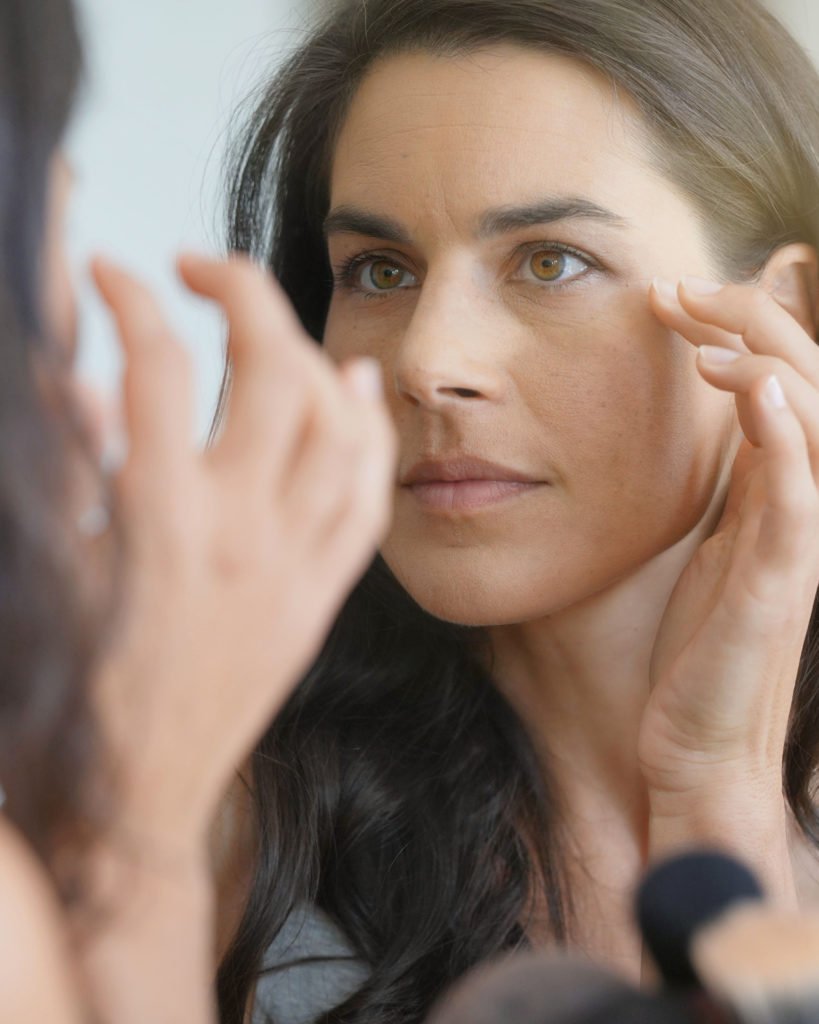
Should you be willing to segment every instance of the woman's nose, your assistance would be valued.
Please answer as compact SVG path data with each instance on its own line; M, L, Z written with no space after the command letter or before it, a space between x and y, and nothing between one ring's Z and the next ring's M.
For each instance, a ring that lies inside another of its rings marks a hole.
M496 401L501 398L504 386L504 370L500 364L498 347L499 325L494 323L490 312L480 300L470 301L462 290L453 298L454 289L449 289L449 295L421 295L405 332L395 352L394 375L395 389L400 398L411 404L434 408L448 403L480 400Z

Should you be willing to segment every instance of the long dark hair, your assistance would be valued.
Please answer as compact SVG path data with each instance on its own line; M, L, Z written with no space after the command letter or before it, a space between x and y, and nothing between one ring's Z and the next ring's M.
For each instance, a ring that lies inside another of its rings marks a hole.
M5 0L0 7L0 781L5 797L4 812L25 836L66 885L78 881L64 854L94 820L90 766L97 750L87 688L96 632L90 603L78 582L78 533L68 511L74 470L86 444L68 387L69 355L50 335L44 308L44 249L48 185L53 158L65 128L80 73L80 47L69 0Z
M483 641L480 632L438 622L416 606L379 559L348 602L319 661L259 746L253 764L253 792L261 839L257 870L244 920L220 971L220 1004L225 1023L239 1024L266 949L297 902L314 901L338 923L371 972L358 991L320 1020L334 1024L412 1024L421 1020L440 990L475 962L525 941L526 918L537 890L545 896L555 940L565 938L570 922L557 805L524 728L475 656ZM413 49L455 55L502 42L575 57L597 68L635 99L648 126L655 162L702 216L713 254L727 278L752 279L777 247L799 239L819 247L819 77L795 42L756 0L348 0L334 8L263 94L237 155L231 183L230 245L267 263L280 278L308 331L320 342L333 286L322 227L329 203L329 168L335 140L354 91L377 59ZM786 795L805 834L819 844L819 828L810 785L819 747L819 613L815 611L805 645L783 766Z

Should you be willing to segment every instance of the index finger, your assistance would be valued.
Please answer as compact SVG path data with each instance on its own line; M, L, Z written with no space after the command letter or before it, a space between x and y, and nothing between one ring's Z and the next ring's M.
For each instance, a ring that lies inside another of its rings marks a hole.
M226 260L214 260L186 253L179 261L180 272L185 282L195 293L215 301L225 310L229 321L229 353L231 372L228 409L218 443L219 457L230 463L256 464L262 458L275 476L286 462L287 453L299 433L309 399L326 375L325 358L316 344L308 337L283 291L273 277L243 256L236 255Z
M144 459L153 464L171 462L188 457L195 448L194 426L194 398L191 366L187 353L169 325L156 298L146 285L108 260L96 258L90 267L97 287L114 318L125 358L123 381L123 402L128 434L131 461Z
M819 347L794 317L777 302L772 295L759 287L736 284L721 285L694 278L683 278L678 288L679 301L685 310L696 319L741 336L752 353L779 357L788 363L815 387L819 388Z
M225 310L231 325L232 358L237 365L246 359L253 360L263 357L268 347L258 342L265 337L296 338L305 341L309 340L285 293L273 276L255 264L246 256L235 254L224 260L211 259L187 252L179 257L178 265L181 276L190 289L201 296L217 302Z

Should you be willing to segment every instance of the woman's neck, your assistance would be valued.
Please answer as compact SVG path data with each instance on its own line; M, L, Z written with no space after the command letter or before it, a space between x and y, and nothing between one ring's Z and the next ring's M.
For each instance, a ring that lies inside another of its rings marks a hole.
M713 522L704 519L693 532L628 577L570 607L536 621L491 628L494 678L530 729L537 746L564 795L575 798L588 791L624 807L631 805L640 778L636 755L638 731L649 693L651 653L664 611L677 580L700 543L713 530Z
M632 923L631 894L646 861L648 840L648 801L637 758L638 733L650 689L650 660L657 633L673 587L700 544L712 533L722 508L716 501L693 532L630 576L579 603L540 620L490 629L493 671L497 684L528 726L562 808L568 877L575 909L572 942L638 981L640 974L641 944Z

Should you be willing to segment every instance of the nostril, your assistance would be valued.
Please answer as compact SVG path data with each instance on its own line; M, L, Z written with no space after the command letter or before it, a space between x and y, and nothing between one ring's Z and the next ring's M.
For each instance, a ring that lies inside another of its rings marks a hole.
M450 390L460 397L468 398L477 397L479 396L479 392L475 390L471 389L461 388L454 388Z

